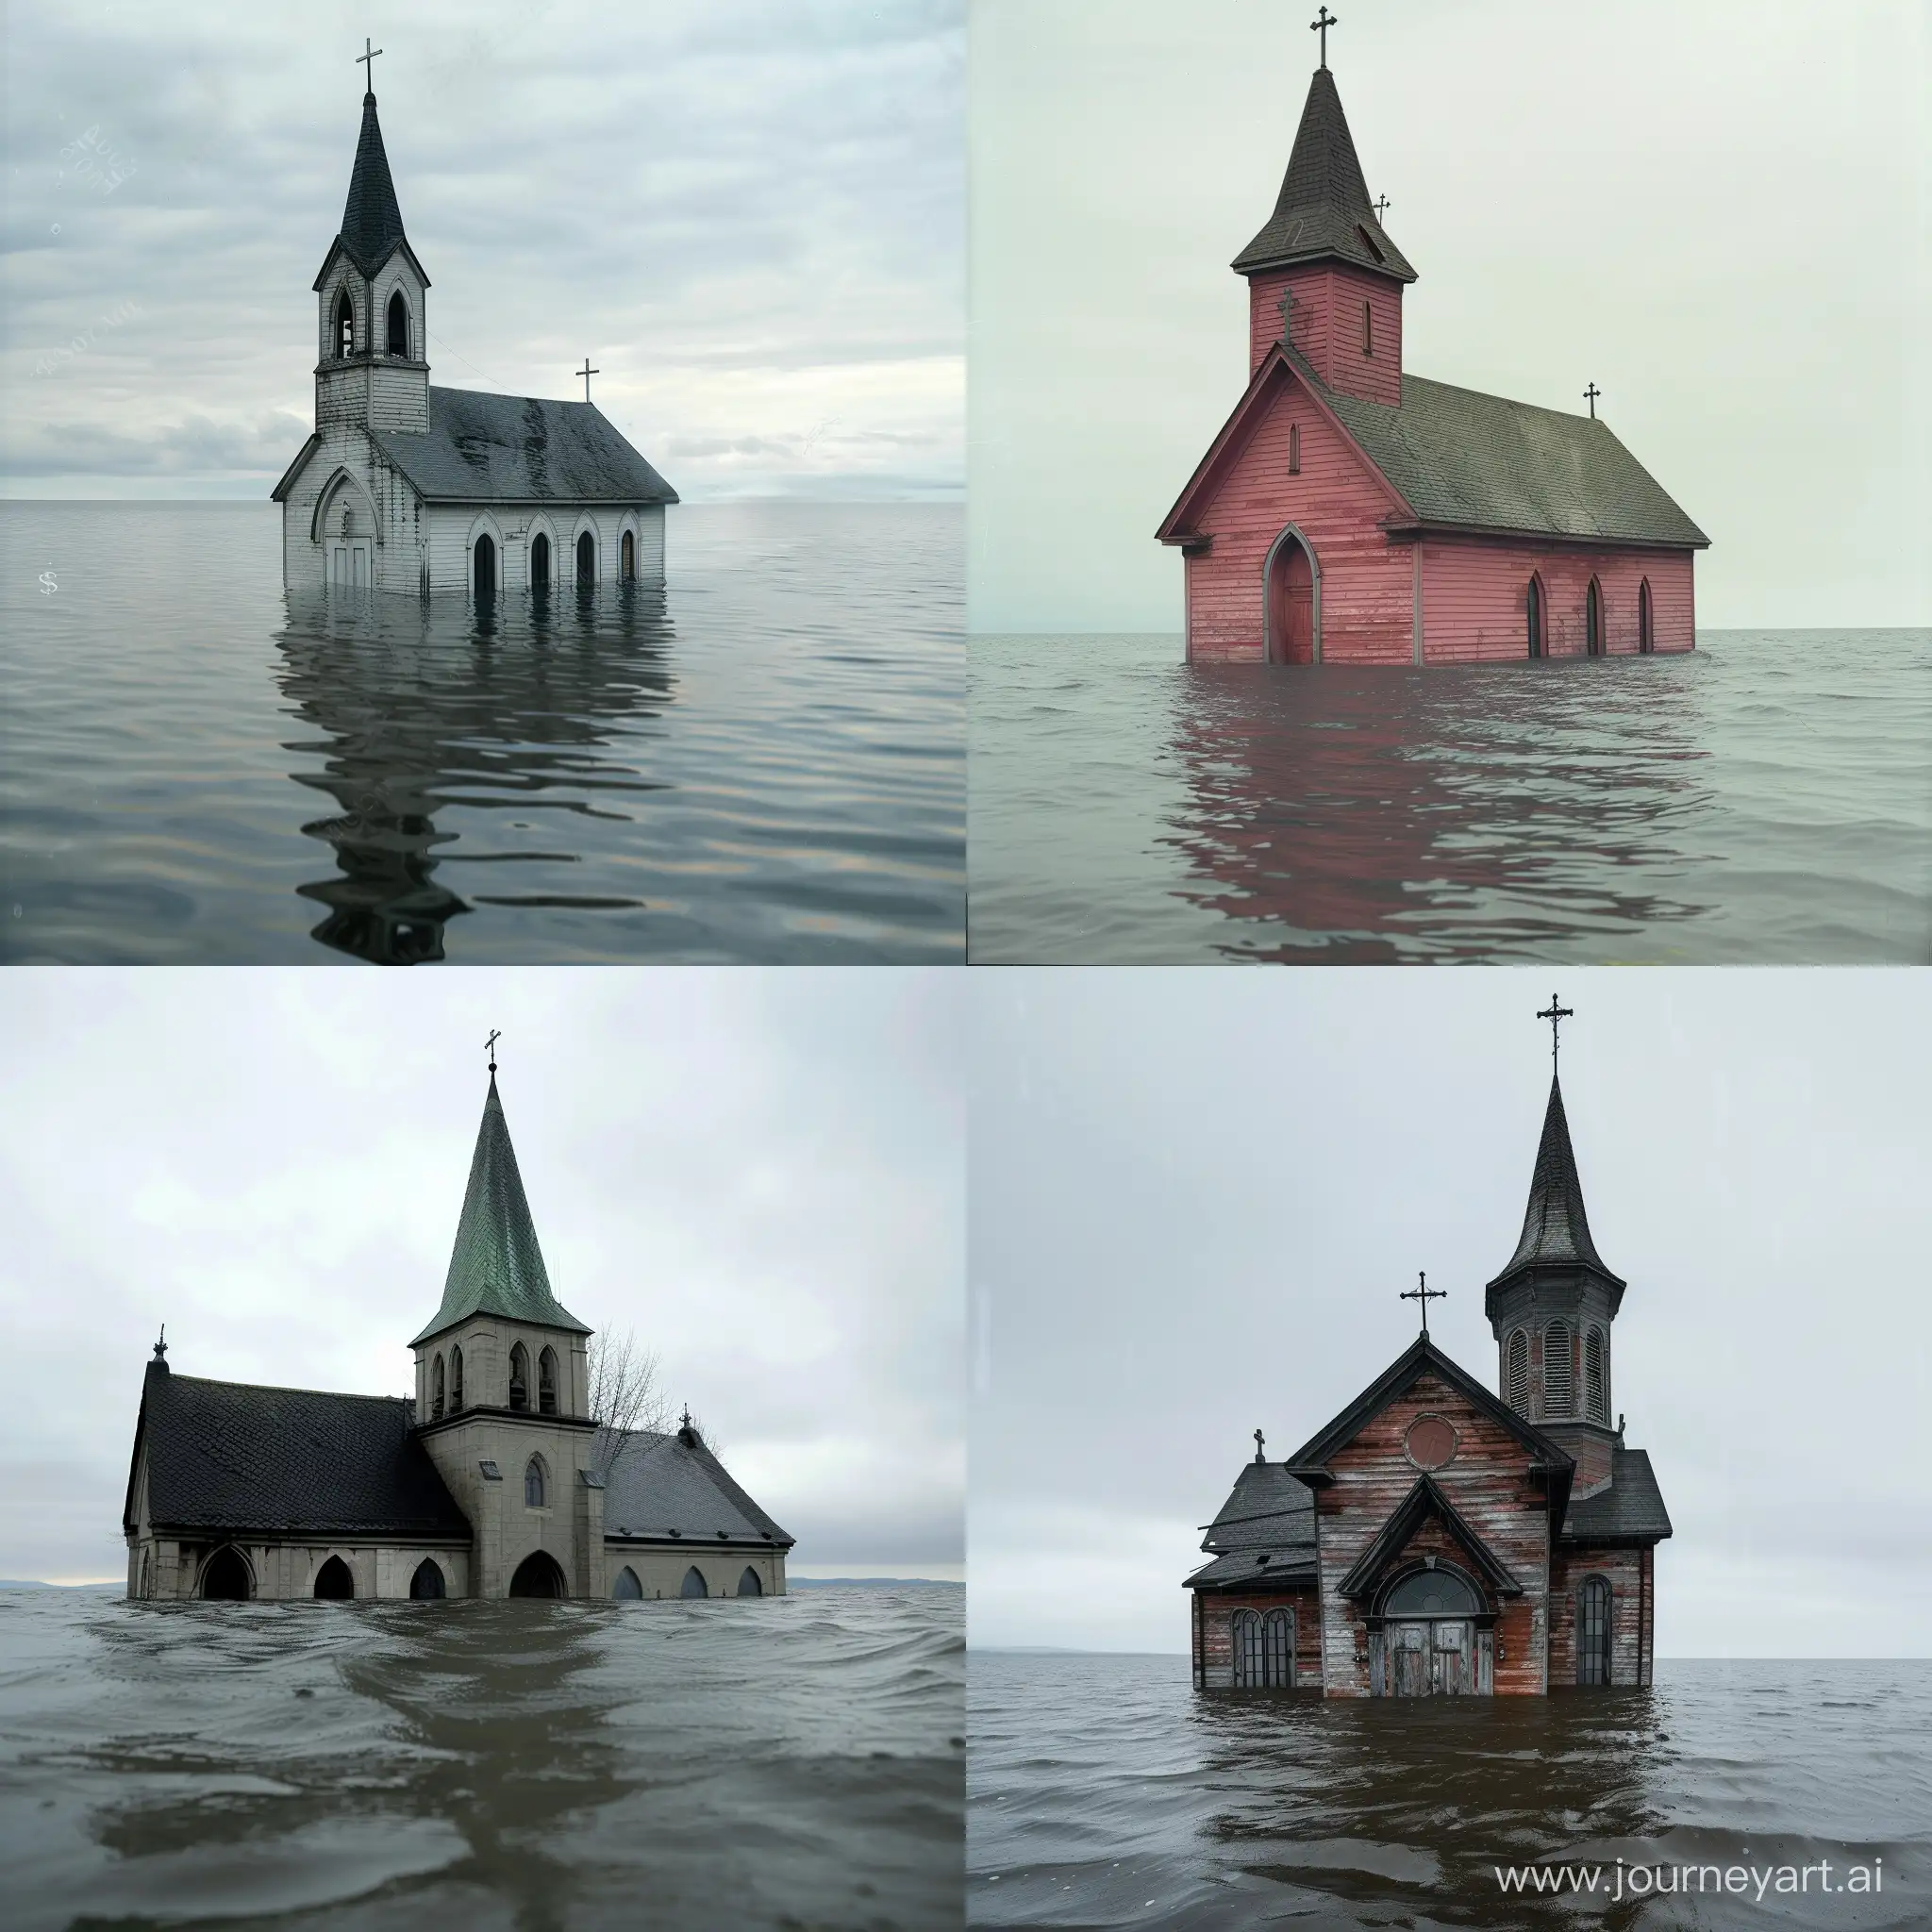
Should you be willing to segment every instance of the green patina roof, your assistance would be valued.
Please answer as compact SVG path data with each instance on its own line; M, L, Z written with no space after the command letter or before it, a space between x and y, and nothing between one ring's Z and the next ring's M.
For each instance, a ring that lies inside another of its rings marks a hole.
M475 1314L485 1313L585 1334L592 1332L559 1305L552 1293L492 1073L441 1307L432 1321L413 1339L412 1347Z

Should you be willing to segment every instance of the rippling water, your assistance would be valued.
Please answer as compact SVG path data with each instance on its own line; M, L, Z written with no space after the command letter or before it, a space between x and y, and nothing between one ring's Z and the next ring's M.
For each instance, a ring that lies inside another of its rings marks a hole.
M8 1929L213 1922L366 1927L941 1927L961 1923L963 1609L958 1590L823 1589L755 1602L155 1605L51 1591L0 1592L0 1880Z
M1932 960L1932 631L1702 633L1694 655L1429 670L1186 668L1166 637L975 637L971 647L970 955L974 960L1117 963L1257 959L1299 961L1885 962Z
M67 962L548 960L955 961L964 952L963 523L957 506L759 503L672 509L667 591L558 598L540 615L519 597L481 623L452 599L287 600L280 584L279 508L267 504L0 504L0 959Z
M984 1926L1543 1926L1924 1928L1932 1923L1932 1662L1657 1661L1655 1691L1528 1699L1331 1702L1316 1698L1253 1700L1195 1694L1185 1657L1018 1656L974 1652L969 1668L969 1923ZM1834 1884L1857 1862L1880 1874L1870 1895L1793 1894L1630 1902L1607 1916L1571 1904L1504 1902L1493 1868L1543 1860L1611 1863L1620 1857L1636 1865L1799 1866L1830 1860Z

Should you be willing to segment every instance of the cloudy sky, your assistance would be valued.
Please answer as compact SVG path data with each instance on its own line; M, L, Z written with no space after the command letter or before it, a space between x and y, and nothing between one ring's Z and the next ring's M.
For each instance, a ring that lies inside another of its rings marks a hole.
M388 0L355 10L330 0L264 0L243 7L69 0L7 14L5 316L0 325L0 491L16 495L266 494L312 425L316 272L339 227L359 126L364 35L385 51L374 64L385 144L408 237L427 274L432 382L518 394L580 396L568 373L590 355L595 401L690 499L748 493L915 496L957 494L963 481L965 0L639 0L618 8L574 0Z
M1367 1386L1415 1337L1415 1273L1450 1292L1430 1322L1446 1352L1495 1389L1495 1344L1482 1314L1482 1289L1514 1250L1548 1092L1547 975L1513 971L1236 973L1144 969L974 974L972 1054L970 1626L974 1644L1186 1651L1185 1574L1262 1427L1271 1456L1288 1456ZM1922 1445L1932 1383L1925 1256L1932 1251L1931 976L1920 972L1566 971L1563 1087L1592 1231L1607 1264L1629 1281L1613 1341L1614 1399L1633 1445L1649 1449L1676 1533L1658 1555L1657 1651L1671 1656L1932 1656L1932 1482Z
M796 1538L799 1573L960 1575L963 1479L963 1106L958 1051L963 978L947 971L575 971L555 967L436 981L269 971L11 972L0 1023L0 1307L17 1372L0 1416L0 1575L67 1579L125 1574L119 1522L144 1363L163 1320L175 1371L218 1378L400 1395L413 1387L409 1339L439 1304L486 1090L484 1034L502 1028L500 1090L552 1284L563 1306L593 1327L628 1328L660 1357L667 1392L703 1417L732 1472Z
M1329 37L1330 59L1372 193L1389 196L1388 228L1421 276L1405 294L1405 366L1429 377L1579 413L1593 380L1604 418L1714 541L1698 563L1698 618L1707 626L1927 625L1932 608L1932 12L1919 0L1882 0L1829 10L1713 0L1624 0L1583 8L1532 0L1354 0ZM1316 60L1311 9L1258 0L975 0L971 49L972 355L970 467L973 623L978 630L1181 631L1181 563L1152 536L1246 382L1246 285L1226 265L1271 214Z

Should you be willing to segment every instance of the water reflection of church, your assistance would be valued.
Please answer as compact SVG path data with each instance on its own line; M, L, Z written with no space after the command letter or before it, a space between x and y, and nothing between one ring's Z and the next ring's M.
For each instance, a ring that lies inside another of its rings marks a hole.
M1554 1074L1520 1241L1503 1271L1487 1285L1485 1309L1499 1346L1500 1397L1441 1351L1427 1334L1427 1283L1409 1292L1424 1309L1422 1335L1370 1387L1283 1463L1265 1460L1263 1436L1202 1544L1212 1559L1191 1576L1193 1675L1197 1689L1317 1690L1329 1696L1542 1693L1568 1686L1649 1686L1654 1647L1656 1544L1673 1532L1645 1451L1625 1447L1622 1417L1612 1425L1611 1329L1626 1285L1602 1263L1589 1228L1559 1084ZM1544 1015L1555 1026L1565 1013L1554 1001Z

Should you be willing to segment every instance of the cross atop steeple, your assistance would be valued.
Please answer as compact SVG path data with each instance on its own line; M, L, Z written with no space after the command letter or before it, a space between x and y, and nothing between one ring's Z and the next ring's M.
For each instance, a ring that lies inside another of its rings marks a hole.
M1425 1273L1419 1271L1419 1285L1417 1290L1402 1291L1398 1298L1419 1300L1422 1307L1422 1334L1425 1339L1428 1335L1426 1303L1431 1298L1446 1298L1446 1291L1428 1291L1425 1284Z
M1589 404L1591 419L1594 420L1594 401L1602 392L1592 380L1585 392L1586 398Z
M489 1071L493 1078L497 1070L494 1053L494 1044L501 1036L499 1029L492 1029L486 1040L486 1047L489 1057Z
M1265 1459L1263 1451L1265 1439L1262 1429L1257 1428L1253 1433L1257 1445L1257 1450L1255 1460L1257 1464L1262 1464Z
M357 64L365 64L367 69L365 79L365 91L373 99L373 59L380 56L384 50L374 50L369 39L365 38L365 56L357 57Z
M1326 31L1330 25L1339 24L1338 18L1329 13L1324 1L1316 22L1310 23L1310 29L1320 33L1320 64L1324 70L1327 66L1325 47Z
M1560 1008L1557 995L1553 993L1550 1007L1540 1011L1536 1017L1549 1021L1552 1026L1553 1076L1557 1070L1558 1052L1558 1031L1561 1018L1574 1017L1574 1009Z
M590 376L602 371L591 366L586 356L584 367L581 371L574 372L582 375L585 383L585 399L587 404L591 401L590 389Z
M1385 215L1388 208L1392 205L1385 193L1373 204L1379 224Z

